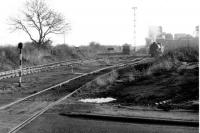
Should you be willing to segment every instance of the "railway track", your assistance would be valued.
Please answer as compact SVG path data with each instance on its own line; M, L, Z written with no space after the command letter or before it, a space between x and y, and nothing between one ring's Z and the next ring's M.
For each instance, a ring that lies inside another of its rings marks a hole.
M66 61L58 62L47 64L34 66L30 67L26 67L22 69L22 75L26 75L35 73L43 71L48 71L52 69L56 69L56 68L64 66L66 67L70 67L82 64L92 62L97 61L99 60L95 60L89 59L91 60L74 60ZM0 72L0 80L9 78L13 78L19 76L20 69L15 69L17 70L13 70L2 72ZM101 60L103 59L98 59Z
M34 66L28 67L24 67L22 70L22 75L26 75L36 73L43 71L50 71L50 70L65 66L66 67L73 67L77 65L80 65L86 63L98 61L102 60L106 60L103 58L98 58L100 59L91 59L79 60L81 59L77 60L72 60L57 62L46 64ZM14 69L16 70L12 70L1 72L0 73L0 80L7 79L7 78L11 78L18 77L20 72L20 69ZM122 58L129 58L132 56L125 56ZM105 59L107 60L109 60L109 59Z
M6 128L1 131L1 128L0 131L12 133L16 132L24 126L29 123L50 108L60 102L69 97L80 89L81 86L95 78L101 75L109 72L113 70L114 69L120 68L125 66L128 64L123 64L121 63L116 65L107 67L88 73L84 74L58 84L41 91L18 100L9 104L0 107L0 115L1 119L3 117L8 119L7 124L8 122L7 128ZM134 64L139 62L143 59L141 58L137 58L139 59L132 60L129 64Z

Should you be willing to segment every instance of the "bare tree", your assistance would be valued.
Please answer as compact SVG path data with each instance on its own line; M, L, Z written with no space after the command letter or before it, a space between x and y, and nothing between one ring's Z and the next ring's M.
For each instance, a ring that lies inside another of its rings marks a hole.
M34 44L35 44L39 47L43 45L47 42L50 40L46 37L50 34L59 34L63 33L66 29L66 26L68 26L68 23L65 23L65 19L64 18L61 14L54 11L48 7L44 0L30 0L25 3L25 10L22 11L22 18L11 18L11 24L13 27L14 31L17 30L21 30L25 32L27 34Z

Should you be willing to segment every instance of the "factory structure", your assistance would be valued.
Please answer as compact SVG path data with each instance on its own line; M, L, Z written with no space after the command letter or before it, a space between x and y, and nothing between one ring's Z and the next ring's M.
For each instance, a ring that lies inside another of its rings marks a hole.
M191 44L196 45L200 44L199 43L199 26L197 26L194 28L194 32L193 35L188 34L184 33L176 33L173 35L170 33L163 32L163 30L162 26L150 26L149 28L148 37L146 39L146 45L148 46L153 42L157 42L161 43L165 46L166 45L184 45L186 46Z

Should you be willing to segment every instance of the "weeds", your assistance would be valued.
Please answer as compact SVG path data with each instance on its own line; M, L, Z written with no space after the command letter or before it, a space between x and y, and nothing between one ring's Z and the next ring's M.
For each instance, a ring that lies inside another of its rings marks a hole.
M96 80L97 85L101 86L105 86L109 84L114 82L118 76L118 73L115 71L113 71L109 73L105 76L104 74L103 77L98 77Z
M164 53L163 58L171 58L176 59L180 61L193 62L198 62L199 54L199 39L197 38L193 40L184 41L186 40L183 40L182 43L180 39L176 44L167 43L165 46L165 50Z
M162 60L158 62L153 64L151 67L149 67L146 73L148 75L154 74L158 74L164 72L166 72L172 70L173 66L174 68L176 63L170 60Z

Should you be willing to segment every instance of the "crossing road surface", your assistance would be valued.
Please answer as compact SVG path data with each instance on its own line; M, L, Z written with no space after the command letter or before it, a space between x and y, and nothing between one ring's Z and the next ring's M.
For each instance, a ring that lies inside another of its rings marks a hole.
M93 120L89 119L78 118L74 118L60 115L57 113L49 113L47 112L42 115L27 125L19 131L17 132L20 133L198 133L198 127L193 127L185 126L187 127L182 126L162 125L149 124L127 123L116 122L108 121Z

